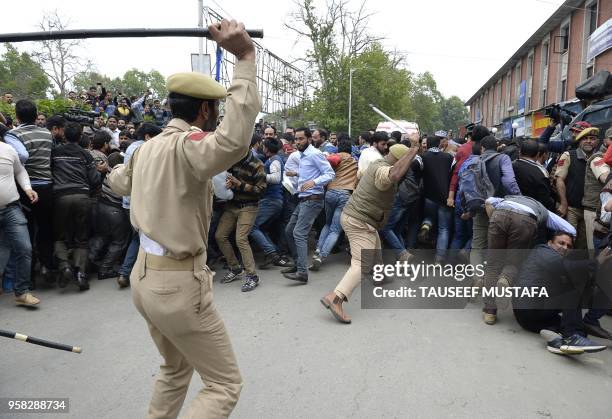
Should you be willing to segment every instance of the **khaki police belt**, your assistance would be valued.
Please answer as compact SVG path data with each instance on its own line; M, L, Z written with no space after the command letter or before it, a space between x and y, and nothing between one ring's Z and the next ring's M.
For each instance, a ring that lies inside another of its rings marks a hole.
M194 257L192 256L182 259L175 259L170 257L153 255L142 251L143 254L145 265L149 269L161 271L195 271L194 267L196 267L198 260L202 258L202 254Z

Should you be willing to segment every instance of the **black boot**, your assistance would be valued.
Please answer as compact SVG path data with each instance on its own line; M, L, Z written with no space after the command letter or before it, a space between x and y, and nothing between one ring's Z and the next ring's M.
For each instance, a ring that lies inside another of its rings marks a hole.
M74 274L71 268L69 267L65 267L67 268L62 269L59 275L58 281L58 285L60 288L64 288L67 286L68 282L72 281L74 278Z

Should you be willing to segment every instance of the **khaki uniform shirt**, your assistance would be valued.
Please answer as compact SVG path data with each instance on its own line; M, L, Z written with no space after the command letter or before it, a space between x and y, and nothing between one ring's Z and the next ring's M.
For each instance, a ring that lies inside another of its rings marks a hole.
M249 150L254 123L261 106L256 83L256 65L251 62L239 62L235 65L232 85L228 90L223 121L213 133L205 133L179 119L172 119L163 132L139 147L126 165L117 165L109 175L109 184L113 191L120 195L131 195L130 219L132 224L137 230L165 248L168 256L180 259L205 253L207 244L213 197L212 177L230 167L243 158Z

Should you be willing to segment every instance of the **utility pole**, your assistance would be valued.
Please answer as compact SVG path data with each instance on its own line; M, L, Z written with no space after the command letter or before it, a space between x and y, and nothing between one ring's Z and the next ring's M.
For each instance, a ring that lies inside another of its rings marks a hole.
M201 71L203 71L204 53L204 38L198 38L199 43L199 47L198 51L199 55L199 67ZM198 27L203 29L204 25L204 19L203 12L204 14L203 5L203 0L198 0Z
M350 138L351 136L352 116L352 79L353 73L355 70L351 68L349 72L349 102L348 123L348 134Z

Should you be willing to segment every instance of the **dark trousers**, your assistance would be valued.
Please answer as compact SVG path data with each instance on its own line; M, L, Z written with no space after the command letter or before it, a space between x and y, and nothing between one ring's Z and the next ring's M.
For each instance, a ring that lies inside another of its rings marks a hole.
M514 309L515 318L521 327L531 332L538 333L543 329L551 330L560 333L565 337L569 337L576 333L585 335L581 311L580 309L559 310L518 309Z
M280 253L287 254L292 254L292 251L287 240L285 229L286 225L288 224L295 209L299 202L297 194L293 195L283 189L284 195L283 207L281 214L280 222L276 223L272 232L273 241L276 239Z
M88 195L82 194L72 194L58 197L54 199L54 209L53 226L55 233L54 254L57 260L60 269L64 269L71 266L77 267L81 273L86 273L88 257L88 246L90 222L90 213L91 201ZM70 262L72 256L72 265Z
M487 288L496 286L499 275L504 271L513 280L523 257L527 256L526 249L531 249L537 234L537 225L536 220L527 215L520 214L502 209L494 211L489 221L488 236L487 268L485 274L485 284ZM484 298L485 307L489 309L496 309L494 297Z
M124 251L128 243L132 231L129 219L126 213L122 208L108 204L103 201L99 201L94 212L94 236L90 242L90 260L98 265L100 273L105 273L114 271L116 265L122 262Z
M53 227L53 211L54 207L53 190L53 183L39 185L33 184L32 188L38 195L38 201L33 205L27 196L20 190L21 201L22 207L28 223L28 228L30 236L30 240L33 246L34 253L33 262L38 258L41 264L49 269L53 267L53 244L54 240Z

